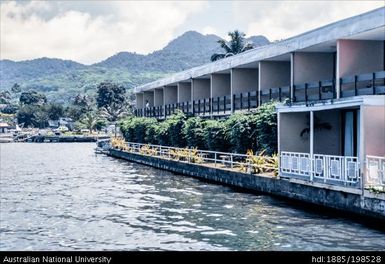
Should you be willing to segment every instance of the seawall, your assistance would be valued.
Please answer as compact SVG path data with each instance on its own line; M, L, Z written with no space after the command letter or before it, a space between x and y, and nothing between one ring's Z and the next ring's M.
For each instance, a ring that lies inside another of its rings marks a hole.
M322 184L311 183L303 181L257 175L227 170L196 164L166 159L111 149L107 155L126 160L185 175L216 182L249 190L275 195L308 203L318 205L365 216L385 220L385 194L381 193L377 194L366 191L362 196L362 191L357 189L352 189Z

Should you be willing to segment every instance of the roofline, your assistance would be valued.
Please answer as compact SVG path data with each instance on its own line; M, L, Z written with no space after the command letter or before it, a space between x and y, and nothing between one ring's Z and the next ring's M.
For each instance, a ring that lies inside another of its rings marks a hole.
M200 77L204 75L226 70L247 64L275 57L313 46L321 43L345 38L371 30L385 26L385 6L377 9L332 23L300 34L282 41L258 47L239 54L216 61L175 73L169 76L134 88L134 93L139 93L194 78Z

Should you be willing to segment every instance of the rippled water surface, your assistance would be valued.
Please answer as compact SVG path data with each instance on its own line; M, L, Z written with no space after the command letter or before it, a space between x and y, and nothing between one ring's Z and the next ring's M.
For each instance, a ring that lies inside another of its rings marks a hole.
M0 250L379 250L384 249L385 233L344 218L310 212L269 196L241 193L231 188L213 184L101 155L95 155L93 151L95 144L58 143L38 144L34 143L26 144L0 144L1 185Z

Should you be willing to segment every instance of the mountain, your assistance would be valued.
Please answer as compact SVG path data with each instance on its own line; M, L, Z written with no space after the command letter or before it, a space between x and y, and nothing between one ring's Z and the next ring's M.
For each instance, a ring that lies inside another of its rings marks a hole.
M32 60L22 61L0 60L0 90L9 90L15 82L21 85L23 92L32 89L45 93L49 99L65 103L79 93L95 93L96 87L101 81L108 80L122 84L129 90L133 87L157 79L174 72L183 70L210 62L211 55L216 52L222 52L217 42L221 38L215 35L204 35L194 31L188 31L170 42L162 49L146 55L139 54L131 52L120 52L100 62L87 66L74 61L48 58L41 58ZM263 36L254 36L245 40L257 46L268 44L270 42Z
M38 78L44 76L55 74L68 72L68 71L81 69L85 67L85 66L81 64L74 61L49 58L42 58L17 62L9 60L1 60L0 65L1 81L11 79L16 81L21 80L32 78Z

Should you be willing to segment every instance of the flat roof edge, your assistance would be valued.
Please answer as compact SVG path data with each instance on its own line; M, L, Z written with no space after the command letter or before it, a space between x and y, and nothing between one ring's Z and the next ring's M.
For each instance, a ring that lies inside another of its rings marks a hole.
M139 86L134 88L134 93L138 93L149 90L162 87L170 84L179 82L209 74L237 67L242 65L267 59L286 54L329 41L345 38L378 28L385 27L385 6L377 9L361 14L328 24L319 28L314 29L276 43L273 43L255 48L246 52L217 61L202 65L179 72L173 74L167 77Z

